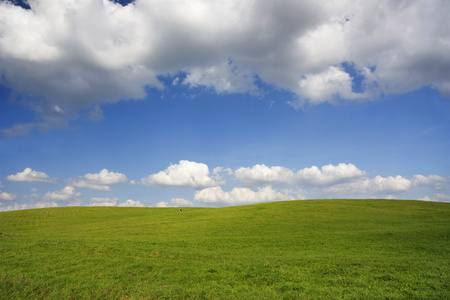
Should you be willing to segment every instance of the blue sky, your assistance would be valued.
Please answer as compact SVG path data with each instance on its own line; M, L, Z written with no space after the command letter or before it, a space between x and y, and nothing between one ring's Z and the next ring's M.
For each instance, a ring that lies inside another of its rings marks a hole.
M142 206L222 206L297 199L338 198L376 198L450 201L450 38L447 31L449 4L444 1L371 2L338 1L334 3L281 1L276 7L270 2L231 1L227 2L203 1L174 2L137 0L129 3L33 0L26 5L3 1L0 5L0 211L55 206L87 205Z

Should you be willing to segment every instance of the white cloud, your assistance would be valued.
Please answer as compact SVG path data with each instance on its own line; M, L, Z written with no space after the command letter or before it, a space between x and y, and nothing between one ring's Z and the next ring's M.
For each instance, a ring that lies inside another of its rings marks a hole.
M75 187L82 188L86 188L96 190L110 191L111 189L111 187L107 185L103 185L93 184L83 180L79 180L77 181L71 181L68 183L72 185Z
M99 173L93 174L89 173L84 175L84 179L72 180L71 179L70 184L76 187L83 188L87 188L97 190L103 190L107 191L111 190L110 185L116 184L123 183L127 182L127 178L124 174L116 172L111 172L106 169L102 169Z
M427 195L418 199L418 200L429 201L437 201L450 202L450 195L442 194L444 193L436 193L433 198L432 198Z
M426 176L422 175L418 174L420 175L414 175L412 179L412 184L415 186L429 186L436 189L440 189L444 188L447 182L447 179L443 177L436 175L432 175Z
M297 93L301 96L300 100L292 102L291 103L294 107L301 108L304 103L307 102L316 104L324 102L333 102L340 101L340 99L355 100L360 100L368 98L372 96L372 94L368 92L364 93L356 93L352 91L352 84L353 80L348 73L344 71L341 67L330 66L329 68L321 73L315 74L307 75L299 81L298 86Z
M339 183L355 180L365 175L365 172L360 170L353 164L341 163L335 166L330 164L320 167L314 166L302 169L296 172L285 167L277 166L269 167L263 164L262 165L258 164L250 168L248 167L241 167L234 171L234 175L236 178L249 185L258 185L267 184L274 185L278 184L283 185L287 185L295 183L306 186L327 186Z
M25 10L6 1L0 2L0 70L2 77L0 84L7 85L17 94L30 96L19 97L19 101L38 115L37 120L13 125L2 130L4 135L11 136L27 134L33 129L44 130L68 126L68 121L81 117L92 119L102 118L100 105L127 99L142 99L146 97L145 88L149 86L164 88L157 76L186 74L183 84L211 87L220 92L254 92L256 77L271 85L293 91L299 98L293 105L299 107L305 103L337 102L341 98L352 100L365 100L376 94L404 93L426 86L436 87L444 97L450 97L450 37L448 30L450 22L446 13L450 8L447 0L425 1L292 1L285 0L277 2L241 0L219 1L206 0L178 1L137 0L126 6L110 1L41 0L28 2L32 10ZM363 76L360 92L353 91L351 74L341 66L347 61Z
M425 196L423 197L418 199L418 200L425 201L432 201L434 200L429 197L429 196Z
M159 207L191 207L195 205L190 201L183 198L173 198L170 202L164 201L159 202L154 206Z
M202 86L214 88L218 93L241 93L251 91L257 92L257 88L254 84L254 78L252 73L248 71L240 72L233 65L231 62L226 62L219 65L215 65L204 68L195 68L191 69L188 75L183 81L184 84L187 84L193 87Z
M229 204L233 205L251 203L256 203L269 201L292 200L296 198L291 190L278 191L273 189L270 185L262 188L258 188L256 191L243 187L235 187L230 192L226 192L221 189L221 187L212 187L197 191L194 196L194 200L204 203L213 204Z
M16 194L6 193L8 192L2 192L0 189L0 200L8 201L12 201L16 199ZM2 182L0 180L0 188L3 188Z
M91 174L89 173L85 175L84 176L86 180L87 181L94 184L103 185L109 185L127 182L127 179L125 175L121 173L114 172L110 172L106 169L102 169L99 173L95 174Z
M398 175L394 177L393 176L383 177L379 175L372 179L372 184L375 188L376 193L377 192L386 192L391 191L395 192L402 191L406 191L410 189L412 184L410 180L399 175Z
M131 200L133 199L129 199L124 202L118 204L117 206L122 207L144 207L144 203L143 205L140 201Z
M145 185L170 186L176 186L200 188L216 186L223 183L221 180L216 180L211 177L208 166L205 164L185 160L181 160L179 164L171 165L165 170L141 179L141 183Z
M173 198L170 203L178 207L187 207L194 206L194 204L190 201L183 198Z
M438 199L440 201L448 201L446 202L450 201L450 195L448 195L441 193L436 193L435 195L436 199Z
M118 199L116 198L112 198L112 199L107 197L105 198L98 197L92 197L89 206L116 206L117 202L118 204Z
M324 191L330 194L342 193L351 194L362 194L371 195L379 193L389 193L404 192L410 190L412 186L412 181L400 175L394 176L383 177L378 175L373 178L365 178L355 181L347 183L336 184L329 187L324 188Z
M35 171L30 168L25 168L24 171L18 173L14 175L8 175L6 179L10 181L27 182L36 182L55 183L57 179L52 178L43 172Z
M143 205L140 201L134 201L136 200L129 199L123 202L119 202L119 198L112 198L104 197L106 198L98 197L92 197L89 206L108 206L129 207L144 207L144 203Z
M3 206L0 205L0 211L5 211L20 210L29 209L42 208L53 207L57 207L59 206L58 203L54 202L36 202L38 203L33 203L31 204L27 203L21 204L15 203L11 205Z
M298 183L303 185L310 186L327 186L344 182L352 181L365 175L364 171L360 170L353 164L340 163L336 166L331 164L325 165L320 168L313 166L309 168L305 168L300 170L296 173L296 179Z
M291 184L294 180L294 172L289 169L284 167L278 166L269 167L263 164L258 164L250 168L248 167L241 167L234 171L234 176L238 179L242 181L247 184L253 185L268 184Z
M3 192L0 190L0 200L11 201L15 200L16 198L16 194L14 194Z
M62 202L69 202L74 203L79 202L79 197L81 197L81 193L75 191L74 187L72 186L65 186L62 190L53 192L47 192L44 197L47 201Z

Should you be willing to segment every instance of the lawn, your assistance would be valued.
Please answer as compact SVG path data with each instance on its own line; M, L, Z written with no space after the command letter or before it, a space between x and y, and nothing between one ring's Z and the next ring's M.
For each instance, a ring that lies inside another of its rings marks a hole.
M175 208L72 207L25 210L0 213L0 299L450 299L450 204L418 201L383 200L310 200L266 203L253 205L218 208L183 208L182 214Z

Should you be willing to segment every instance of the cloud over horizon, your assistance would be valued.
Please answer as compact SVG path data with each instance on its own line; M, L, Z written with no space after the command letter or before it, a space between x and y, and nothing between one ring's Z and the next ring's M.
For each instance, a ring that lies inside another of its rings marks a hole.
M255 203L272 201L291 200L298 198L291 190L278 191L269 186L259 188L255 191L249 188L243 187L234 187L230 192L223 191L221 187L216 187L206 188L196 192L194 196L194 200L207 204L221 204L234 205Z
M371 177L365 171L361 170L351 163L340 163L336 165L329 164L320 167L314 166L304 168L297 171L281 166L275 166L269 167L263 164L258 164L251 167L241 167L234 170L221 167L214 168L216 173L221 172L228 176L230 180L235 179L239 180L244 186L233 188L229 191L225 191L219 186L227 183L225 179L220 176L220 182L214 180L210 177L208 165L190 161L181 161L176 165L172 165L165 170L141 180L143 184L149 185L190 187L196 189L193 199L198 202L208 204L221 204L234 205L270 201L302 199L308 198L308 195L319 195L323 197L337 196L352 197L351 195L359 195L380 198L390 197L395 198L392 194L401 194L417 187L426 186L438 191L449 181L445 178L437 175L414 175L411 179L398 175L385 177L378 175ZM156 205L160 207L179 206L190 206L191 202L185 199L175 198L171 202L161 201Z
M8 1L0 2L0 84L10 89L12 99L34 112L37 118L17 123L2 129L5 137L26 135L33 130L45 131L55 128L65 128L74 119L97 120L103 118L101 105L129 99L145 99L149 88L166 89L171 88L160 80L161 76L173 77L178 83L187 87L209 87L220 93L258 93L258 81L293 92L297 97L288 101L295 108L324 103L358 102L372 100L375 96L409 92L428 85L437 89L443 97L450 98L450 21L446 12L450 11L450 3L444 0L422 1L286 1L217 1L195 0L187 2L137 0L125 6L111 1L29 0L30 9L25 9Z
M389 176L384 177L380 175L371 176L351 163L340 163L336 165L311 166L297 170L279 166L267 166L263 164L257 164L251 167L240 167L233 170L222 167L216 167L211 175L206 164L193 161L182 160L177 164L171 165L164 170L142 179L140 186L158 186L167 188L176 187L191 188L195 191L191 200L179 197L173 198L169 201L160 201L155 204L156 207L191 207L200 204L209 206L236 205L275 201L338 197L355 197L397 199L403 194L415 189L427 187L434 191L434 196L425 196L417 200L449 201L450 197L442 192L450 179L436 175L423 175L417 174L409 178L401 175ZM8 205L0 207L0 210L19 209L60 206L60 204L75 205L81 205L83 195L74 187L88 188L101 192L110 191L109 185L127 182L126 176L121 173L109 172L106 168L96 174L85 174L83 180L74 181L69 179L68 182L78 184L77 186L67 185L60 190L47 192L41 197L32 190L30 197L39 200L34 206L30 204L15 205L16 195L0 191L0 200L7 201ZM88 206L132 206L137 207L150 206L139 200L129 199L121 203L117 197L91 197ZM236 180L239 184L228 188L220 187ZM42 172L32 171L46 179ZM128 185L137 189L140 185ZM29 174L20 171L18 174ZM225 176L220 178L219 173ZM35 180L27 182L40 182Z

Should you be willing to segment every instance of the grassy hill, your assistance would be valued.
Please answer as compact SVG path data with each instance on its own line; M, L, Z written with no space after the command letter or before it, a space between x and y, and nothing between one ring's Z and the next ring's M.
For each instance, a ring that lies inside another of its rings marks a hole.
M16 211L0 213L0 299L250 299L450 299L450 204L413 201L371 200L313 200L280 202L224 208L183 208L182 214L175 208L67 207Z

